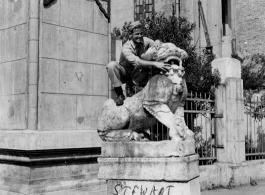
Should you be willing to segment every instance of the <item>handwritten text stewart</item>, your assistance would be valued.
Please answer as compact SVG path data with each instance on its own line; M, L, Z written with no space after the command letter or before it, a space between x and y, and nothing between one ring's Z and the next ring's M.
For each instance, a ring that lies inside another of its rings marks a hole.
M128 186L128 185L117 184L114 188L114 192L113 195L170 195L170 191L174 186L169 185L169 186L157 188L156 186L148 187L144 187L141 185Z

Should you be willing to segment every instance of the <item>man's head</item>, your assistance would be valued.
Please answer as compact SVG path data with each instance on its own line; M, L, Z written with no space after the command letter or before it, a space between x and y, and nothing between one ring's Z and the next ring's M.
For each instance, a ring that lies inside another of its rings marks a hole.
M143 43L143 34L142 23L141 25L140 21L134 21L136 22L132 22L129 27L129 31L130 31L131 38L135 44Z

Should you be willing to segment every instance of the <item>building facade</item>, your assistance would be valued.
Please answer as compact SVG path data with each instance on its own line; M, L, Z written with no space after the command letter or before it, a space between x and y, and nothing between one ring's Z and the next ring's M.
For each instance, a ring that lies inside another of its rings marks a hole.
M236 23L235 32L237 43L237 49L242 53L264 53L265 49L265 41L264 43L265 37L265 2L262 0L254 0L256 1L250 0L238 0L235 2L236 12Z
M122 27L123 23L127 21L132 21L142 19L149 16L151 13L158 12L163 12L167 15L171 14L172 8L172 4L177 5L175 6L179 7L179 0L130 0L112 0L111 3L111 30L115 27ZM178 7L177 12L179 9Z
M105 67L109 60L109 23L102 10L103 4L95 0L56 0L47 6L43 5L43 0L25 0L7 1L0 1L0 106L0 194L48 194L52 195L65 194L103 194L105 190L105 182L97 179L98 166L97 158L100 154L101 140L97 133L97 116L103 104L108 98L108 79Z
M265 18L265 2L262 0L200 0L203 10L211 44L213 47L213 51L217 57L231 57L232 54L236 54L241 57L253 53L264 53L264 49L265 45L263 41L264 40ZM202 52L207 45L205 35L201 14L199 12L198 0L165 0L161 1L157 0L113 0L111 3L111 30L115 27L121 27L125 21L131 21L141 19L147 17L152 13L159 12L163 12L167 15L170 15L172 11L172 3L176 6L177 15L188 18L190 22L196 23L196 27L193 33L193 43L199 51L197 52Z

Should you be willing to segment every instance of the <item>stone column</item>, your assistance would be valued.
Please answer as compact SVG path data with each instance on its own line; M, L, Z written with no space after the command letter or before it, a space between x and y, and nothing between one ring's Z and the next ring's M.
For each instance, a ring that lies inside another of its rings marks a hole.
M29 48L28 55L29 63L28 68L29 66L28 77L28 129L31 130L37 130L38 114L38 77L39 55L39 24L40 26L39 19L39 10L40 2L36 0L30 0L29 3L29 38L28 42Z
M188 195L199 195L200 193L198 157L194 150L195 146L195 141L185 141L178 145L173 141L163 141L159 142L104 142L102 146L102 157L98 159L100 167L98 178L108 181L107 195L133 195L152 194L169 195L179 195L183 194Z
M243 87L243 82L241 78L241 65L239 61L235 59L229 58L223 58L212 61L212 67L218 69L221 75L221 84L218 88L216 92L216 108L217 114L223 114L223 118L218 118L216 122L217 140L217 145L224 147L222 148L217 148L217 158L218 162L225 163L240 163L245 161L245 142L244 135L243 114L244 110Z

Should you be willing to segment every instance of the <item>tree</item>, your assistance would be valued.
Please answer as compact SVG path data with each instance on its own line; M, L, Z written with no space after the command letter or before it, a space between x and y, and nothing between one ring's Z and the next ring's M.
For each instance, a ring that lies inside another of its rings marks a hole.
M264 88L265 80L265 55L263 54L254 54L249 56L248 56L243 59L242 68L242 77L241 75L244 85L244 90L250 91L251 90L259 90Z
M188 90L196 92L204 92L213 94L213 89L219 85L220 81L220 73L215 69L212 73L211 62L215 57L213 54L209 55L203 54L202 56L198 56L194 45L192 45L192 38L191 34L195 27L195 23L190 23L186 18L182 17L176 17L175 15L174 6L171 16L167 17L162 13L157 13L150 17L145 19L141 20L144 28L144 35L154 40L160 39L163 42L170 42L183 49L190 55L183 63L186 71L185 77L187 84ZM118 38L124 43L129 39L129 32L128 28L131 22L125 22L121 29L117 28L113 28L113 35Z

